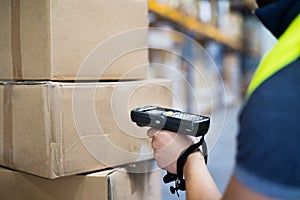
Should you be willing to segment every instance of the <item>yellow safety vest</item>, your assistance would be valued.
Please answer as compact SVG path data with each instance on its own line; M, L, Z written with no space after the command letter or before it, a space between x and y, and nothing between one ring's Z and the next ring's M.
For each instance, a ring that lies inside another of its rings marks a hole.
M247 91L247 98L249 98L254 91L267 79L278 71L294 61L300 56L300 13L292 22L288 28L284 33L279 39L276 45L263 59L257 69L255 73Z

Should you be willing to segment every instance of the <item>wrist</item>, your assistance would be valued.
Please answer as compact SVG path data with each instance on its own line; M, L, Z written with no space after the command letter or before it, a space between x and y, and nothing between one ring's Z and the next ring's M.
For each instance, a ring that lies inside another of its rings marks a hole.
M200 166L198 165L200 164L204 166L206 165L205 162L205 161L204 157L200 151L201 150L196 151L190 154L187 158L185 163L183 167L183 173L185 177L186 175L189 171L193 171L194 170L193 168ZM196 170L198 171L199 169L194 169Z
M195 151L188 155L187 160L186 158L186 162L189 162L191 160L204 158L203 159L205 158L203 157L202 153L199 148L195 150Z
M190 164L191 161L189 160L193 160L194 156L197 155L197 158L203 160L204 162L204 167L205 165L207 156L203 157L201 153L200 155L200 150L199 148L201 145L203 150L206 154L207 150L206 144L204 140L204 136L203 135L199 141L199 142L193 144L183 151L179 157L178 157L176 165L177 165L177 175L176 188L175 186L174 190L184 190L186 189L184 176L185 178L185 172L183 171L191 171L189 170L184 170L187 160Z

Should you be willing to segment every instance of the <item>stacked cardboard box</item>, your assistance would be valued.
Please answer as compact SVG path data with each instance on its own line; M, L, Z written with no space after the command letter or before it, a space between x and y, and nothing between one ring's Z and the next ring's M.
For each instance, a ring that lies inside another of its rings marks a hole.
M130 121L130 112L132 108L149 104L170 107L172 102L171 83L167 80L146 80L148 63L147 38L147 0L120 0L116 1L104 0L25 0L3 0L0 4L0 98L0 127L0 165L16 170L0 169L0 187L14 192L11 199L22 199L21 195L33 195L32 199L68 199L67 194L82 200L82 195L89 195L100 188L106 194L101 199L132 199L132 193L124 193L124 198L112 193L124 184L132 183L130 172L120 176L116 169L109 171L105 169L152 159L153 155L145 129L138 127ZM83 176L78 174L91 172L96 170L106 170L99 175ZM72 194L56 192L56 188L65 189ZM147 177L147 173L133 176ZM65 185L70 182L74 183L69 188ZM47 186L55 190L46 192ZM84 182L85 187L78 187ZM107 191L108 185L113 188ZM21 172L32 174L27 176ZM95 187L94 183L101 182ZM152 183L143 183L147 186Z
M87 175L79 175L52 180L46 179L20 172L11 170L4 168L0 168L0 199L18 200L20 199L41 200L39 199L48 200L110 200L114 199L139 200L145 200L160 199L160 185L155 183L160 177L160 171L155 171L142 174L125 172L123 168L114 169L91 173Z
M146 77L147 49L147 28L148 23L147 18L147 1L143 0L119 0L115 1L105 0L46 0L42 1L36 0L28 0L24 1L16 0L2 0L0 4L0 22L1 26L0 33L0 79L36 80L74 80L82 64L85 63L98 69L103 69L103 74L97 78L94 73L81 74L81 78L86 80L101 79L120 79L127 73L126 79L142 79ZM97 51L98 47L106 48L97 54L104 60L108 60L108 63L98 63L98 60L88 59L89 55Z
M130 110L135 107L149 104L166 106L171 107L170 81L166 80L144 80L142 81L107 82L94 83L90 82L80 83L46 82L32 82L26 83L6 82L0 86L0 104L2 108L0 112L0 135L2 139L0 145L0 164L37 175L49 178L53 178L96 170L149 159L153 158L149 140L146 135L145 129L138 127L130 121Z

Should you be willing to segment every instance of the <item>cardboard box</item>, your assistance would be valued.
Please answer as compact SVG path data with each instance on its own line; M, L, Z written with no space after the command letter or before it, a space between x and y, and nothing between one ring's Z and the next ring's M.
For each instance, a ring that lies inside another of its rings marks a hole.
M0 199L19 200L25 199L36 200L86 200L150 200L154 199L157 200L161 199L160 176L160 172L159 170L147 173L127 173L122 169L115 169L93 173L86 175L79 175L52 180L46 179L20 172L8 170L4 168L0 168Z
M4 166L34 174L42 177L53 178L97 170L145 160L153 158L150 140L146 134L147 128L138 127L130 118L130 109L145 105L156 105L172 107L171 83L167 80L146 80L144 81L136 81L87 83L37 82L10 82L0 84L0 132L0 164Z
M148 59L147 42L147 29L148 25L147 14L148 12L146 0L66 0L28 0L24 1L16 0L1 0L0 6L0 79L13 80L73 80L76 78L84 80L90 80L107 79L111 80L124 79L146 79ZM84 72L80 68L90 68Z

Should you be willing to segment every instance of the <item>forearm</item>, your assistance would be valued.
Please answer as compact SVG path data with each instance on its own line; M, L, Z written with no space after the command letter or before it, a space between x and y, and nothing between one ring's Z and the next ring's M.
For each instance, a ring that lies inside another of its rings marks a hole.
M183 171L186 182L186 199L189 200L217 200L221 199L221 195L205 164L204 158L203 157L199 152L195 152L188 156Z

